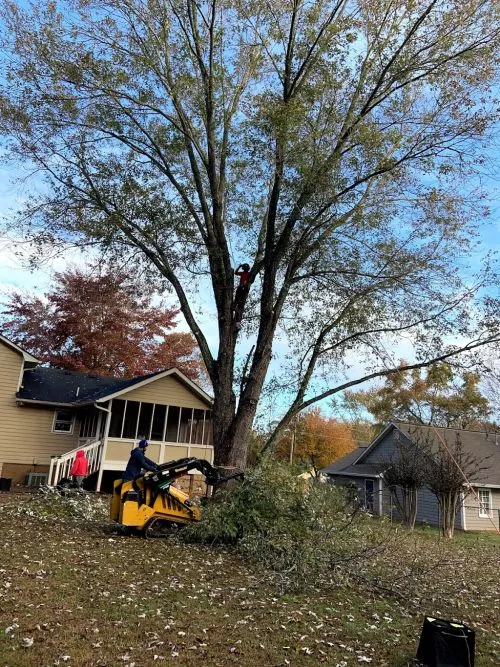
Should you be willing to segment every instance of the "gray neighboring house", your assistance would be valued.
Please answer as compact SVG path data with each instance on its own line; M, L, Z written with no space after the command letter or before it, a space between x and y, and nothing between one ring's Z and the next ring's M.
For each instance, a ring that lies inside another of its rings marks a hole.
M382 464L388 460L395 451L397 438L411 442L412 434L420 433L422 437L430 437L437 440L436 431L448 443L453 444L458 433L464 450L472 453L480 460L484 460L486 469L479 473L479 477L471 481L479 499L472 493L466 493L464 483L464 493L456 516L455 527L461 530L495 531L500 528L500 435L482 432L430 427L392 421L368 446L361 447L329 465L321 470L333 483L352 488L367 510L377 515L384 515L398 520L398 512L392 501L390 492L384 481ZM439 525L439 510L437 499L427 487L418 491L418 503L417 522L424 522L434 525Z

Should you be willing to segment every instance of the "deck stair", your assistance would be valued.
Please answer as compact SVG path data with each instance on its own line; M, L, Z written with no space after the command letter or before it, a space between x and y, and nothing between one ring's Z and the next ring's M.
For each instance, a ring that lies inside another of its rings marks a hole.
M83 450L89 462L88 476L98 471L100 467L103 449L103 442L99 439L80 446L59 456L52 456L50 464L47 482L47 486L56 486L63 479L69 477L70 471L73 463L79 450Z

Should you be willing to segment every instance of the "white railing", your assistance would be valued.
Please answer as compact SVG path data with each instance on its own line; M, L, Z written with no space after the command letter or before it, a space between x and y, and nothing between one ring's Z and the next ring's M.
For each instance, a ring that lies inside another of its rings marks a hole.
M103 448L103 444L101 440L97 440L83 446L80 446L64 454L57 456L52 456L50 464L48 478L47 482L48 486L56 486L60 480L69 476L72 465L76 457L76 453L80 450L83 450L89 462L88 476L99 469L101 462Z

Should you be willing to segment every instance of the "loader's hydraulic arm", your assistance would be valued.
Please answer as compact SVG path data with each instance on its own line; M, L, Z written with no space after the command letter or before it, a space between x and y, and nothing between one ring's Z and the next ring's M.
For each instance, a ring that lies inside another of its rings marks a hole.
M205 476L208 485L215 487L231 479L243 477L244 473L241 471L236 471L224 474L210 464L207 460L191 457L168 462L158 465L156 472L151 474L150 478L158 489L163 489L170 485L176 478L180 477L193 470L197 470Z

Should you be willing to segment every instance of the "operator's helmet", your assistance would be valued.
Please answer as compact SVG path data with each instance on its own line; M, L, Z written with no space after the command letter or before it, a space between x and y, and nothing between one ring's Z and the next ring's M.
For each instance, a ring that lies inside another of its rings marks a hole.
M144 448L148 447L149 442L145 439L142 439L139 443L139 448Z

